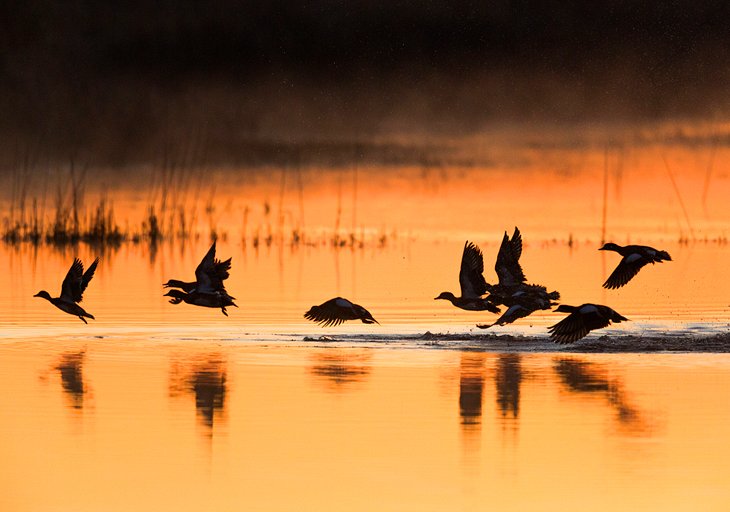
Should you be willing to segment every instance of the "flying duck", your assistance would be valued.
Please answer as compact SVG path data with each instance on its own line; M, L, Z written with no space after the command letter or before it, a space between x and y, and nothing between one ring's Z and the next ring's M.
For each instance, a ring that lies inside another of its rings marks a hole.
M548 293L545 287L538 285L521 284L511 295L503 295L496 298L490 295L490 300L499 300L501 304L509 307L493 324L477 324L477 327L484 329L488 328L494 325L502 325L511 323L521 318L528 316L535 311L549 309L558 304L552 301L560 298L558 292L554 292Z
M225 291L207 292L202 292L195 290L189 293L182 290L175 289L170 289L164 296L173 297L168 301L172 304L179 304L183 302L193 305L212 308L220 308L224 315L229 316L225 308L229 306L239 307L233 302L234 298L228 295Z
M477 325L481 328L487 328L493 325L502 325L524 317L539 309L550 309L561 296L557 291L548 292L545 286L533 284L527 284L524 272L519 262L522 252L522 235L516 226L512 238L505 231L498 253L495 264L495 271L498 277L498 283L494 285L486 283L486 288L489 293L488 299L493 305L505 305L509 309L492 325Z
M76 304L82 301L82 295L93 276L100 258L96 258L85 273L83 265L80 259L75 258L63 282L60 297L52 298L48 292L43 290L33 296L44 298L61 310L69 314L76 316L87 324L86 318L94 319L94 316L86 312L82 307Z
M548 328L551 337L554 342L560 344L571 343L584 337L592 330L604 328L611 324L611 322L617 323L629 320L609 307L604 305L586 303L579 306L560 305L555 311L570 313L568 316L556 324Z
M496 321L491 324L477 324L477 328L486 329L496 325L500 326L506 324L511 323L518 319L528 316L539 308L532 308L523 306L519 304L514 304L507 309Z
M615 251L624 257L603 285L604 288L611 289L617 289L627 284L643 267L649 263L661 263L664 261L671 261L670 255L665 251L661 251L648 246L635 245L621 246L610 242L603 245L599 250L606 250Z
M522 238L519 230L516 226L511 239L505 231L495 264L495 271L498 277L498 287L516 287L526 282L526 278L519 262L522 252ZM491 291L496 285L488 285L487 288Z
M163 285L166 288L179 288L188 293L196 292L207 293L220 292L226 290L223 283L229 276L229 272L232 258L222 261L216 259L216 242L214 241L210 248L197 267L195 271L196 281L192 282L188 282L172 279ZM228 296L231 300L236 298Z
M461 293L461 297L455 297L453 293L449 292L443 292L433 300L445 299L450 301L455 306L462 309L472 311L480 311L487 310L494 313L500 313L499 308L483 297L487 291L487 284L483 276L484 267L482 251L473 243L466 240L462 256L459 278Z
M336 326L348 320L360 320L366 324L379 323L372 317L371 313L361 306L341 297L336 297L325 302L319 305L313 306L304 314L304 317L319 324L323 327Z

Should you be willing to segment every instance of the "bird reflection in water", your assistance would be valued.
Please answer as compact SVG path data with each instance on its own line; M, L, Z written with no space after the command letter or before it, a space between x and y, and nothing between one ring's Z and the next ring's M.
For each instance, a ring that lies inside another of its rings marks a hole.
M459 411L463 433L467 434L480 431L481 427L483 394L485 375L485 365L486 355L481 352L462 352L460 360L459 385Z
M370 363L371 354L369 352L336 350L325 349L315 353L313 357L315 363L309 368L309 372L319 382L324 384L330 392L340 392L350 389L355 385L366 381L372 370Z
M83 367L85 356L85 350L78 352L70 352L62 354L59 361L55 367L55 369L59 374L63 391L69 400L71 408L78 411L82 410L84 406L84 398L87 391L83 376Z
M225 422L225 412L227 389L227 377L226 364L217 357L213 356L202 362L193 363L190 369L181 369L179 363L173 365L171 369L170 386L170 397L190 394L194 395L196 412L199 419L209 430L211 435L216 422Z
M558 358L554 364L554 368L562 383L570 391L576 393L594 394L604 396L608 403L615 411L619 424L635 434L647 431L648 427L641 413L631 405L621 383L618 379L610 379L606 376L606 372L597 364L570 358Z
M497 402L502 418L505 419L509 417L516 420L519 416L520 400L520 387L523 377L521 366L521 354L512 353L510 354L501 354L498 358L496 370L496 378Z

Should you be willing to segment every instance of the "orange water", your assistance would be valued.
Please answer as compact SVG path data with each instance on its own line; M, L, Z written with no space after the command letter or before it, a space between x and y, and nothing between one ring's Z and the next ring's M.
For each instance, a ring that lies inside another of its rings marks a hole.
M51 510L471 510L584 510L588 502L592 510L726 510L730 504L730 458L726 442L730 380L730 359L724 355L649 355L501 354L414 349L383 349L201 341L159 341L146 336L120 336L102 340L83 337L5 341L0 344L0 454L0 505L4 511Z

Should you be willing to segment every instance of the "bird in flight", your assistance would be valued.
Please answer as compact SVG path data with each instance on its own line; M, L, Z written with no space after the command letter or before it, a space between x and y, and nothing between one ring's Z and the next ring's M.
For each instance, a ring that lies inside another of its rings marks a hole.
M59 309L69 314L76 316L85 323L88 323L85 318L94 319L94 316L85 311L79 304L82 300L83 293L93 277L100 258L95 259L86 272L80 259L75 258L62 284L61 292L59 297L52 298L46 290L42 290L33 296L46 299Z
M544 309L550 309L561 296L557 291L549 292L545 286L534 284L527 284L524 272L519 262L522 252L522 235L516 226L512 238L505 231L495 263L495 271L498 277L498 283L494 285L487 284L486 288L489 293L488 301L496 305L505 305L508 309L492 324L477 324L478 328L488 328L494 325L503 325L527 316L537 310Z
M228 279L231 266L231 258L221 261L216 258L216 242L214 242L195 270L196 281L189 282L173 279L167 281L163 286L167 288L173 288L163 295L171 297L169 303L178 304L182 302L203 307L220 308L224 315L228 316L226 306L238 307L234 302L235 298L229 295L225 288L223 281Z
M499 308L484 297L487 292L487 284L483 275L484 269L483 256L481 250L473 243L466 240L463 252L459 276L459 280L461 291L461 296L457 297L451 292L442 292L435 300L443 299L448 300L455 306L461 309L472 311L482 311L486 310L495 313L500 313Z
M664 261L671 261L671 256L665 251L658 250L648 246L635 245L621 246L610 242L603 245L599 250L605 250L617 252L623 257L612 273L603 285L604 288L611 289L616 289L625 285L647 264L661 263Z
M373 317L370 312L361 306L341 297L336 297L325 302L319 305L313 306L304 314L304 317L319 324L323 327L335 326L339 325L348 320L360 320L366 324L378 323Z
M587 303L579 306L560 305L555 311L560 312L571 313L555 325L549 327L550 336L555 343L562 344L571 343L585 337L590 331L607 327L611 322L618 323L629 320L618 313L608 306L596 304Z

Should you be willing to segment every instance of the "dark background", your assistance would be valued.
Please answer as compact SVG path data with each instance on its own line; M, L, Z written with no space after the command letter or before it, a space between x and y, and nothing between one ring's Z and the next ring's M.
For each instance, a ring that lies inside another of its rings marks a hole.
M578 123L638 123L669 119L724 120L730 110L728 57L730 6L727 2L692 1L594 2L587 1L407 2L363 1L251 2L184 0L113 2L89 1L7 0L0 4L0 134L5 155L31 151L62 159L74 154L99 163L121 166L155 160L164 146L172 151L200 146L209 160L241 162L253 154L279 154L292 144L361 140L398 133L414 136L469 133L504 124L574 125Z

